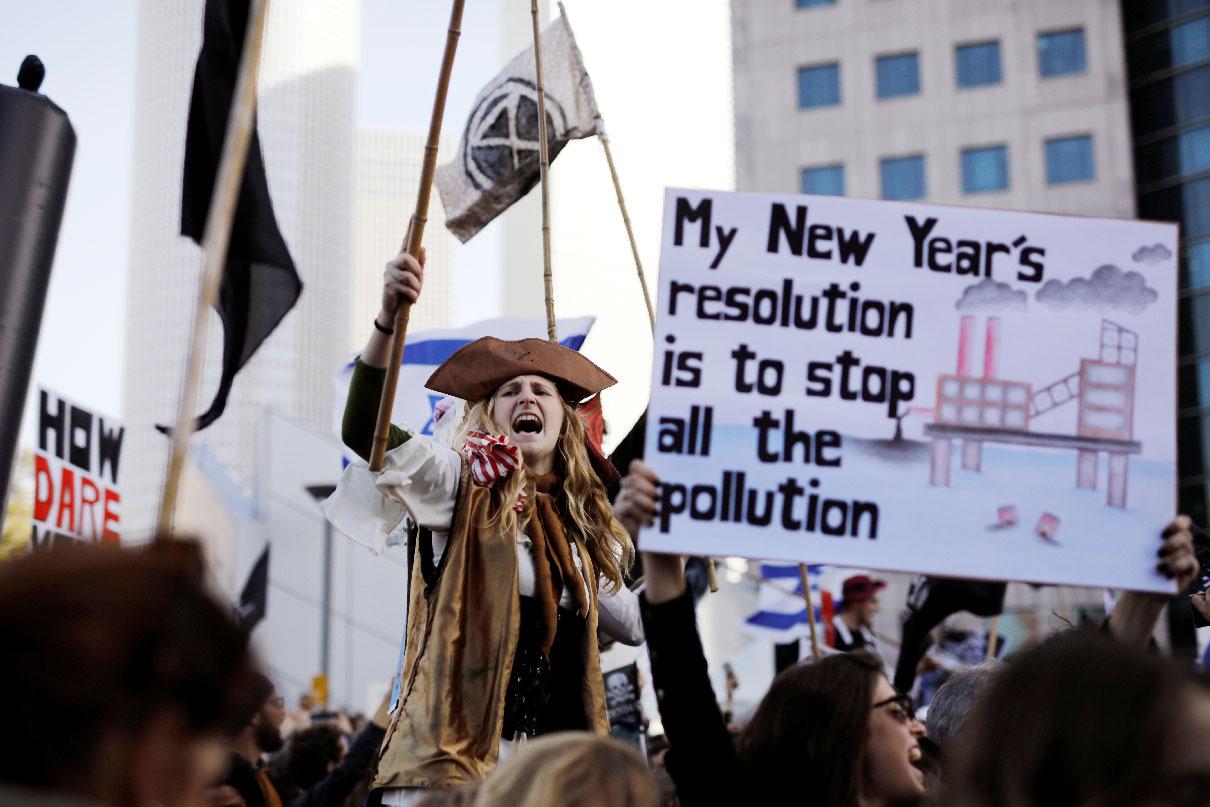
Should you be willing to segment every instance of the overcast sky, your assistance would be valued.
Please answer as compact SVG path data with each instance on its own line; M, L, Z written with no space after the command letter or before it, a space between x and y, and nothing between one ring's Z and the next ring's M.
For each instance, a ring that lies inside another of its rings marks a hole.
M102 413L120 414L128 247L138 8L137 0L40 0L36 3L0 0L0 83L15 85L17 69L26 53L36 53L46 65L47 75L41 91L68 113L78 138L68 201L60 234L32 383L47 386ZM438 63L449 10L447 2L400 2L396 0L362 0L363 56L358 91L358 126L423 129L427 127L429 108L397 98L400 74L430 75ZM459 54L459 68L450 88L449 113L467 109L480 81L497 67L495 26L472 25L463 37Z
M121 416L125 307L133 144L134 93L139 2L135 0L22 0L0 0L0 83L15 84L16 71L26 53L38 53L48 68L42 92L68 112L79 139L31 385L44 385L100 413ZM607 7L591 0L566 0L587 60L597 77L597 96L610 113L622 157L626 146L662 150L660 136L628 123L627 115L650 120L657 109L677 120L702 105L730 108L728 11L726 0L664 0L656 7L639 0L614 0ZM362 0L357 126L425 130L449 14L449 0ZM446 130L459 129L478 90L514 53L500 53L501 1L468 3L446 110ZM630 175L638 205L644 183L728 186L730 179L729 118L718 149L702 151L710 158L671 159L651 176ZM703 86L674 84L687 59L698 65L703 58L718 63L718 76ZM691 13L695 20L694 39L669 39L664 32ZM507 0L508 10L528 26L528 2ZM661 137L676 139L675 127L666 127ZM669 92L679 93L675 104L664 103ZM623 78L623 86L611 87L610 78ZM655 242L643 245L654 256Z

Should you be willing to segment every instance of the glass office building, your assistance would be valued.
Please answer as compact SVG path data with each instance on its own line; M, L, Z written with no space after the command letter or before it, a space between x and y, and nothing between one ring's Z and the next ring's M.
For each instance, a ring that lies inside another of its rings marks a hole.
M1210 0L1123 0L1122 13L1130 98L1138 212L1139 218L1177 222L1180 226L1178 444L1180 507L1202 525L1210 523L1210 319Z

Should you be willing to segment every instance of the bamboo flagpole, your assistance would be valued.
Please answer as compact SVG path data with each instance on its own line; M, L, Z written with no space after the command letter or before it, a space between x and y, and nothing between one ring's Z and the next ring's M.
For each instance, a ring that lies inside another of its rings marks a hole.
M448 30L424 154L416 204L405 237L406 252L414 258L419 258L428 211L439 146L440 134L449 83L461 29L464 0L453 0ZM401 365L403 359L407 329L410 318L411 303L403 299L396 310L387 372L379 407L369 466L370 470L376 472L382 470L390 431L390 424Z
M805 601L808 621L813 659L818 660L821 656L813 604L810 592L809 571L806 564L799 564L799 570L802 589L802 595Z
M538 0L531 0L531 11L536 71L536 83L539 129L540 178L542 205L543 269L545 304L548 338L552 342L559 343L555 316L550 235L550 207L548 178L549 168L548 138L546 122L545 94L541 54L541 33L539 19Z
M202 244L204 253L203 270L194 317L188 358L180 392L167 469L156 524L157 533L161 536L171 535L186 453L193 432L205 352L205 346L210 310L216 302L222 279L250 142L255 124L256 86L269 0L252 0L231 108L228 118L216 181L207 215Z

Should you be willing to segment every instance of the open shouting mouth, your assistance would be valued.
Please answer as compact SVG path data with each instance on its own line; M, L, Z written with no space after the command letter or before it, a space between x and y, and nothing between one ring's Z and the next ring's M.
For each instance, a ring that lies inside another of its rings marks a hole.
M538 415L526 412L518 415L512 422L511 427L514 434L540 434L543 430L543 424L541 419Z

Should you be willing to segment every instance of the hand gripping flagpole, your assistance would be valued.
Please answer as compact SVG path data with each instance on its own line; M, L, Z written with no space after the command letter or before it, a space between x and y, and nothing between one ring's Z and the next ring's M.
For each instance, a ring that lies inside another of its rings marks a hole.
M191 335L190 349L173 430L168 465L156 525L158 535L164 537L171 535L185 457L193 431L204 357L209 312L217 299L225 264L248 151L255 123L256 83L269 0L252 0L241 58L216 181L207 216L203 238L204 264Z
M536 71L537 99L539 127L539 145L542 209L543 267L544 290L548 337L550 341L558 343L554 304L553 279L551 264L550 226L548 173L549 167L548 137L547 133L544 84L541 56L541 33L539 19L538 0L531 0L531 10Z
M799 564L799 570L802 589L802 595L805 601L808 621L813 659L818 660L820 656L820 648L818 640L815 614L810 592L809 571L806 564Z
M415 208L405 236L406 252L415 258L419 258L428 211L439 146L440 134L448 88L460 32L464 0L453 0L448 31L430 123ZM379 407L369 466L372 471L380 471L383 467L400 367L403 360L407 329L410 317L411 302L401 300L396 310L389 362Z

